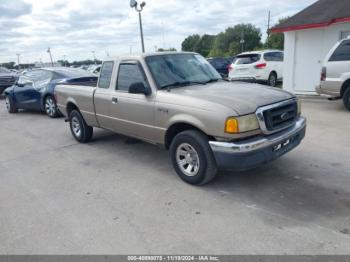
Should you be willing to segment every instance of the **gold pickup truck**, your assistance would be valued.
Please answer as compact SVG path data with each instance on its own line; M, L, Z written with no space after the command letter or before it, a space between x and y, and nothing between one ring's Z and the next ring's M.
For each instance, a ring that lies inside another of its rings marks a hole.
M163 146L169 150L174 169L183 180L191 184L200 185L207 183L214 178L219 169L240 171L256 167L274 160L298 146L305 135L306 121L301 115L299 100L288 92L256 84L224 81L211 65L200 54L183 52L171 52L123 56L105 61L102 66L97 87L60 85L56 87L55 96L59 110L67 117L72 134L77 141L85 144L92 138L94 126Z

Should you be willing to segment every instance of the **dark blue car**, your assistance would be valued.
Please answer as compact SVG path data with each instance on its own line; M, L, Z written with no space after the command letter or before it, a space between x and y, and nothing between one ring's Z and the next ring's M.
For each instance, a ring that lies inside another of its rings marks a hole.
M6 89L4 93L5 95L6 106L9 113L14 113L18 112L18 109L41 111L45 112L49 117L53 118L59 116L60 112L58 111L54 95L55 86L59 84L82 85L96 85L97 81L97 77L91 73L84 70L71 68L58 67L56 68L44 68L31 70L20 76L17 82L12 86Z

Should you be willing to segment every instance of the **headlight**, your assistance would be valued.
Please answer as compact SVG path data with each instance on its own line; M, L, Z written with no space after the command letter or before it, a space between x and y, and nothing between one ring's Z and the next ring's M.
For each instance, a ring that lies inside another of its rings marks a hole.
M249 115L238 117L231 117L226 120L225 127L225 133L234 134L239 133L246 132L259 129L259 124L257 118L255 114L251 114Z
M297 101L297 108L298 116L302 115L301 114L301 101L299 98Z

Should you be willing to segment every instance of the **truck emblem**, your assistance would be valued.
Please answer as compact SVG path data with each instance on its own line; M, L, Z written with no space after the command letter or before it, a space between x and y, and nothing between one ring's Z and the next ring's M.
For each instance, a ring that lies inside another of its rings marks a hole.
M286 120L289 116L289 114L288 113L284 113L280 115L281 120Z

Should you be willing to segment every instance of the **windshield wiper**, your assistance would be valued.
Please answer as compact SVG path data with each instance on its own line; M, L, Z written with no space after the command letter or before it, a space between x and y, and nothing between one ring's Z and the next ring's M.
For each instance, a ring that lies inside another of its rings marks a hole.
M207 82L193 81L176 81L178 82L173 82L173 83L161 86L160 89L163 89L173 87L179 87L191 85L198 84L205 85L206 83Z

